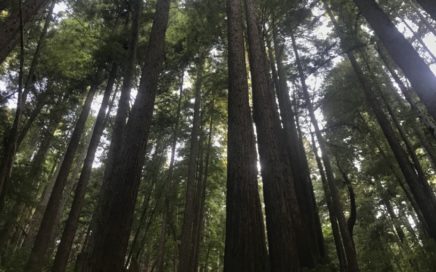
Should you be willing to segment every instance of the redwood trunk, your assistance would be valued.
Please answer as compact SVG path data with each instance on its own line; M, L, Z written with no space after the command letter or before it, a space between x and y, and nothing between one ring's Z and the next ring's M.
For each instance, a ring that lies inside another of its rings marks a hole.
M260 272L267 271L267 255L262 212L257 183L257 170L256 165L257 159L253 126L249 101L243 30L241 0L227 0L228 60L229 91L228 96L228 152L226 215L226 231L224 261L224 272L231 272L245 271L250 272Z
M201 121L200 111L201 99L201 92L203 72L203 64L204 60L200 60L201 63L197 65L197 76L194 89L195 93L195 97L193 123L191 132L189 158L186 191L186 198L183 222L182 226L180 251L178 271L185 272L196 271L197 267L195 262L197 249L196 248L195 238L196 224L197 223L196 204L198 197L196 188L198 180L196 179L197 165L199 154L199 137Z
M302 232L301 216L289 159L283 139L283 134L271 84L268 77L266 57L258 25L255 5L252 0L245 0L245 5L247 21L250 67L253 85L253 98L254 120L256 124L258 143L264 188L265 207L271 271L300 271L299 252L297 245L295 231L299 237Z
M91 253L90 266L90 271L119 271L123 269L125 255L127 250L139 182L145 157L146 145L151 124L159 75L162 68L166 31L168 23L170 0L158 0L156 4L156 10L145 59L138 93L125 129L119 154L111 174L105 182L112 184L114 193L105 209L103 217L97 222L94 240L95 244Z

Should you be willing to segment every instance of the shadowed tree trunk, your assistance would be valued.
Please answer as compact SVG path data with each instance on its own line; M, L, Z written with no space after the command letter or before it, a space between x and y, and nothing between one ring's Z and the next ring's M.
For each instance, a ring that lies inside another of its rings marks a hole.
M284 46L279 40L277 31L273 28L273 37L277 67L278 83L277 94L282 122L284 128L287 146L293 173L297 195L305 226L306 231L304 237L298 237L299 248L309 247L312 254L303 254L300 258L302 266L313 267L324 257L324 242L317 208L308 164L303 144L298 134L295 122L295 117L290 100L289 91L287 84L285 68L283 64L284 54Z
M374 0L354 0L360 11L366 19L377 35L392 58L402 70L410 82L421 101L426 107L431 116L436 120L436 78L428 66L411 45L398 30L383 11ZM433 6L436 4L429 4Z
M102 210L103 214L96 222L96 228L93 247L90 260L90 271L119 271L123 269L125 255L127 250L129 237L140 178L145 157L146 148L153 112L158 80L162 68L164 52L165 36L168 23L170 0L157 0L156 9L147 50L145 54L145 59L138 93L122 138L122 144L111 173L104 182L108 182L113 185L111 189L114 193Z
M83 108L77 121L64 157L46 208L32 251L26 266L26 271L41 271L42 268L47 260L47 253L54 237L60 214L59 208L63 198L63 194L64 190L78 146L85 127L86 121L90 112L94 95L97 89L97 84L93 83L87 95Z
M84 201L86 190L92 171L92 166L97 148L105 126L106 113L116 77L117 69L117 65L113 63L109 76L106 88L96 120L93 130L92 135L78 182L75 190L73 202L62 235L60 243L57 250L56 255L52 269L53 272L60 272L65 271L79 221L80 214Z
M198 196L196 191L198 179L196 179L197 165L199 157L199 138L201 122L200 110L201 106L201 93L204 68L204 55L197 65L197 76L194 88L195 96L193 122L190 139L190 144L188 168L186 191L186 198L183 222L182 224L179 262L178 271L183 272L196 271L197 269L195 262L197 250L195 240L195 233L197 220L196 207L196 201Z
M257 183L257 172L256 163L257 159L253 126L249 103L247 76L245 54L242 15L241 0L227 0L228 55L229 90L228 99L228 149L227 186L226 213L226 229L224 267L224 272L237 272L241 271L254 272L260 272L267 271L267 255L262 212Z
M15 11L6 18L4 22L0 23L0 65L9 54L15 47L19 41L20 31L20 16L22 20L23 27L26 27L32 20L49 2L55 0L28 0L23 3L21 8L22 12L21 16L19 10Z
M286 150L281 126L273 91L267 70L268 66L262 39L258 24L255 3L251 0L245 0L245 6L247 23L250 67L253 85L253 98L254 120L256 124L258 143L264 188L265 207L271 271L300 271L299 252L303 254L297 247L296 235L300 237L304 233L300 210L297 197L288 154Z
M24 73L24 22L23 5L21 0L19 2L18 22L18 26L20 41L19 66L18 78L17 101L14 119L12 125L5 138L3 152L0 163L0 213L4 206L6 192L10 182L10 177L17 149L17 143L19 131L19 127L22 119L24 103L23 95ZM0 36L1 38L1 31ZM1 42L0 47L1 49Z

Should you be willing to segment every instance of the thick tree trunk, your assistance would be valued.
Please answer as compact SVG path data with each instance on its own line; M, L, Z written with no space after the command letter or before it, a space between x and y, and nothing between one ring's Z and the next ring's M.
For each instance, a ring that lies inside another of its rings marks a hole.
M130 11L132 19L129 36L127 58L123 64L124 66L123 83L121 87L120 96L118 103L117 111L111 135L111 140L107 157L105 164L105 168L103 182L100 191L96 208L94 211L90 226L91 230L91 239L88 239L89 243L86 244L82 253L86 255L93 250L93 240L92 236L95 235L96 222L102 220L100 216L104 217L105 207L110 201L113 195L113 184L109 183L112 172L116 164L115 157L119 154L122 142L123 133L125 128L129 113L130 107L130 101L131 91L135 76L135 69L137 62L137 56L138 36L140 24L140 16L142 8L142 2L137 0L130 1L132 6Z
M436 3L432 0L416 0L427 13L436 21Z
M436 78L428 66L390 20L374 0L354 0L360 11L367 20L393 59L402 70L411 83L415 91L420 98L422 102L426 107L431 116L436 120ZM428 1L429 5L435 6Z
M20 29L20 17L22 17L22 23L25 28L39 12L48 4L50 0L28 0L23 3L22 10L22 16L20 16L19 11L14 12L7 17L4 22L0 24L0 65L15 47L19 41Z
M228 96L228 151L226 215L226 229L224 267L224 272L237 272L241 271L254 272L260 272L267 271L267 256L263 218L257 183L257 174L256 163L257 159L253 126L249 101L244 41L241 0L227 0L228 58L229 91Z
M96 223L95 241L90 260L90 271L122 271L124 263L124 257L127 249L129 236L133 217L133 213L146 150L146 145L151 124L159 75L162 69L165 40L165 35L168 23L170 0L158 0L156 4L156 10L145 59L138 93L125 129L119 154L115 160L117 163L113 165L112 173L105 182L110 182L114 193L104 208L104 213Z
M75 190L73 202L70 211L57 251L52 270L54 272L60 272L65 271L73 242L78 225L81 210L84 203L84 199L88 183L91 176L92 166L97 148L105 126L106 113L116 77L117 71L117 65L113 63L109 76L106 88L96 120L93 130L92 135L78 182Z
M204 55L197 65L197 76L194 89L195 95L194 111L193 122L190 139L190 144L188 168L186 191L184 216L182 225L180 251L178 271L183 272L196 271L197 269L195 262L197 249L196 248L195 238L196 222L197 224L196 204L198 197L196 193L197 184L198 180L196 179L197 165L199 157L199 138L201 122L200 110L201 106L201 94L204 64Z
M79 146L80 140L83 133L88 116L91 109L92 100L97 89L97 84L94 83L87 95L83 108L77 121L59 171L48 203L40 227L30 256L26 266L26 271L40 271L47 260L47 253L54 237L60 214L59 208L62 201L64 189L66 185L67 179L71 169L76 152Z
M287 147L291 164L300 208L302 212L304 227L307 230L302 237L297 237L299 247L301 252L300 257L301 265L310 268L315 266L324 256L324 244L322 232L311 179L310 172L305 151L297 131L295 121L295 117L290 100L289 91L287 85L285 68L283 64L284 51L284 47L279 41L278 35L274 29L273 34L275 53L277 65L278 81L277 95L278 99L281 117L285 133ZM305 247L309 247L310 254L305 253Z
M245 5L247 21L249 52L250 66L253 83L253 96L254 120L256 124L261 167L264 186L264 193L271 271L300 271L299 254L296 238L304 233L300 210L297 197L288 154L285 146L281 127L273 92L266 67L268 67L262 39L259 30L255 5L252 0L245 0Z

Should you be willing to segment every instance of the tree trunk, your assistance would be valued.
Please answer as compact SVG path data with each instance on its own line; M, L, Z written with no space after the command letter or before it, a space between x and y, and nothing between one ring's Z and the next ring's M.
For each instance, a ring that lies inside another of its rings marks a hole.
M18 16L19 22L20 45L19 62L18 87L17 94L17 102L15 114L12 126L10 130L7 134L7 138L5 140L3 152L4 153L1 157L0 166L0 211L3 209L7 187L9 186L10 178L17 149L17 144L19 128L21 122L24 104L23 95L24 73L24 20L22 0L19 3L19 12ZM1 31L0 36L1 38Z
M201 93L204 68L204 55L197 65L197 76L194 88L195 94L195 98L193 122L190 139L190 144L186 193L186 198L183 222L182 226L179 262L178 269L179 272L188 272L197 270L195 263L197 249L195 247L195 233L197 220L196 207L196 202L199 195L196 195L197 181L196 176L197 168L197 164L199 157L199 139L201 120L200 112L201 104Z
M73 242L79 221L80 213L84 203L84 199L88 183L91 176L92 166L97 148L105 126L106 113L116 77L117 69L117 65L113 63L109 76L106 88L96 120L87 152L77 185L75 190L73 202L64 229L60 243L58 247L52 270L54 272L60 272L65 271Z
M122 271L133 217L133 213L146 150L146 145L151 124L159 75L162 69L166 30L168 23L170 0L158 0L156 4L156 10L145 59L138 93L123 135L122 144L111 174L105 182L111 183L114 194L105 206L103 215L96 221L95 242L91 253L90 266L90 271Z
M269 247L271 271L300 271L299 252L295 235L300 236L303 232L301 216L289 159L283 139L283 134L271 84L268 77L266 56L258 25L255 4L250 0L245 0L245 5L247 21L249 52L250 66L253 84L253 96L254 118L256 125L258 140L258 146L264 186L264 192L267 228Z
M427 13L436 21L436 3L432 0L416 0Z
M82 136L89 113L91 109L92 100L97 89L97 84L94 82L87 95L83 108L77 121L59 171L48 203L40 227L30 256L26 266L26 271L41 271L42 268L47 260L47 253L54 237L60 214L59 208L62 201L64 190L71 167Z
M318 153L318 149L315 140L315 136L311 132L311 139L313 152L315 156L316 161L320 174L323 187L325 200L327 205L327 209L329 214L329 219L335 244L335 247L339 263L339 272L347 272L347 263L345 250L343 244L342 239L339 228L335 209L333 205L332 199L327 178L322 161Z
M343 244L345 251L347 263L347 271L354 272L359 271L356 252L352 238L352 236L347 226L339 193L336 185L331 162L328 154L328 150L317 121L314 110L305 80L305 77L302 65L299 57L299 53L294 35L291 32L291 40L301 84L301 88L313 127L314 127L316 137L318 141L322 154L321 156L324 166L329 189L331 195L333 208L337 217L338 224L342 239Z
M28 0L23 3L21 10L21 17L20 15L20 11L18 10L14 12L7 17L4 22L0 23L0 64L4 63L3 62L9 54L15 47L19 41L20 29L20 22L22 18L23 27L26 27L39 12L48 4L50 0Z
M310 172L303 144L298 134L295 122L295 115L292 108L287 84L285 68L283 64L284 52L284 46L279 41L277 31L273 30L273 36L278 75L278 85L277 94L281 117L286 137L285 142L286 142L293 173L297 195L303 218L304 228L307 230L304 237L297 237L299 246L301 252L300 257L301 265L312 268L324 257L324 244L322 232L311 179ZM304 247L309 247L310 254L304 254Z
M390 20L387 15L383 12L374 0L354 0L360 11L367 20L393 59L403 71L411 83L415 91L420 98L422 102L426 107L431 116L436 120L436 78L428 66ZM432 6L436 5L427 3Z
M224 261L224 272L231 272L245 271L250 272L260 272L267 271L267 255L262 210L258 191L256 163L257 159L254 132L249 101L244 41L241 0L227 0L228 58L228 82L229 86L228 99L228 143L227 158L228 162L227 171L226 230Z

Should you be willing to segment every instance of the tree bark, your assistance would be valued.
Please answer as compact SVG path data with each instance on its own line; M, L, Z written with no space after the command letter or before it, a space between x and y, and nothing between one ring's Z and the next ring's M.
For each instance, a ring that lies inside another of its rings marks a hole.
M20 11L16 11L11 14L6 18L4 22L0 24L0 64L4 63L3 62L9 54L15 47L19 41L20 29L20 16L22 20L23 27L26 27L39 12L48 4L50 0L29 0L24 2L21 11L21 16L20 15Z
M82 169L76 187L72 204L56 254L52 270L54 272L61 272L65 271L73 242L79 222L80 213L82 209L87 186L88 185L92 170L92 166L95 156L105 125L106 117L106 113L116 77L117 69L117 65L113 63L107 84L93 130L92 135Z
M122 271L124 263L124 257L126 253L138 188L145 156L145 149L151 124L159 75L162 69L166 31L168 23L170 0L158 0L156 4L156 10L145 59L138 93L131 112L129 120L126 126L121 147L111 174L105 182L110 182L114 193L105 206L103 216L96 222L95 241L90 260L90 271Z
M303 225L301 221L301 214L291 170L289 159L283 139L283 134L271 84L267 70L267 64L263 41L260 35L254 2L250 0L245 0L245 6L247 22L250 68L252 77L254 120L256 124L258 143L264 188L265 207L271 271L300 271L299 254L296 237L303 233Z
M62 201L64 191L69 173L85 127L86 121L90 112L93 98L97 88L97 84L94 82L87 95L83 108L77 121L69 143L58 174L48 203L30 256L26 266L26 271L41 271L42 268L47 260L47 253L54 237L60 214L59 208Z
M197 184L198 180L196 179L197 165L199 158L199 138L201 122L200 110L201 106L201 93L204 68L204 55L197 65L197 76L194 88L195 94L194 112L192 129L191 131L189 156L186 192L186 198L183 222L182 225L180 251L178 271L185 272L196 271L197 269L195 262L197 250L195 240L195 234L197 219L196 208L196 204L198 197L196 193Z
M295 115L292 108L287 84L285 68L283 64L284 52L284 46L279 40L277 31L273 28L273 37L277 68L278 81L277 96L279 104L281 118L283 125L285 134L287 147L294 177L295 185L300 208L302 212L304 228L307 230L302 237L297 237L298 242L301 253L300 256L301 265L306 267L313 268L324 256L324 244L322 232L311 179L310 172L303 144L298 134L295 122ZM310 249L305 251L305 247ZM307 254L308 250L312 254Z
M228 146L227 155L228 159L227 174L226 217L226 231L224 261L224 272L236 272L240 271L255 272L267 271L267 254L262 212L257 183L257 170L256 165L257 159L254 132L249 101L243 30L242 9L240 0L227 0L227 13L228 19L227 24L228 34L228 82L229 86L228 101Z
M371 26L393 59L402 70L414 88L414 90L420 98L422 103L425 105L430 115L436 120L436 78L428 66L390 20L374 0L354 0L360 11Z

